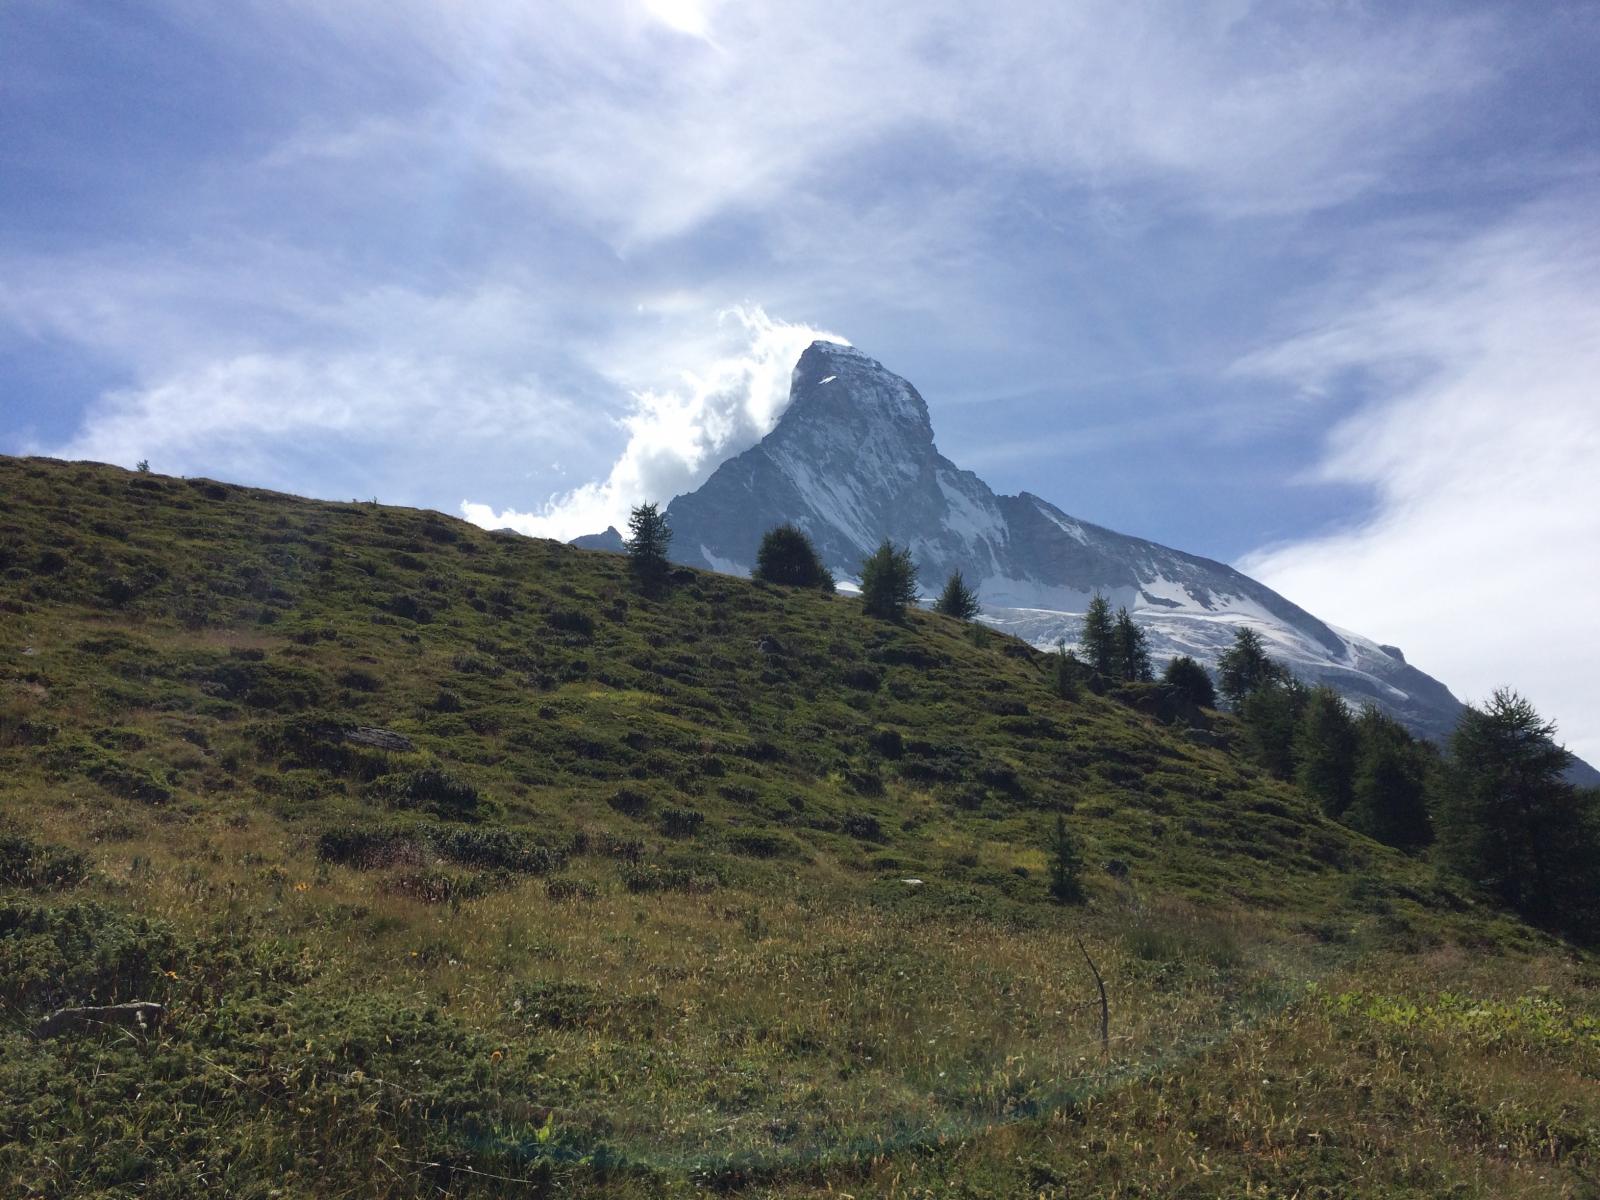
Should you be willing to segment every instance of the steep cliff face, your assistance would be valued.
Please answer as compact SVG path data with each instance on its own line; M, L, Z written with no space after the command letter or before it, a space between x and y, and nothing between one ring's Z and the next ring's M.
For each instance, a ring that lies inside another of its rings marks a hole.
M1131 611L1147 632L1157 661L1185 653L1213 665L1240 625L1251 625L1304 680L1330 683L1359 704L1374 703L1430 738L1446 736L1462 708L1445 686L1408 664L1398 650L1331 626L1269 588L1224 564L1084 522L1032 494L998 496L974 473L960 469L938 451L926 404L913 385L853 347L817 341L803 353L794 371L790 404L773 430L759 444L722 464L699 490L675 498L666 512L675 534L671 552L678 561L736 574L748 574L763 532L786 521L805 530L840 581L853 580L862 559L886 537L911 548L926 590L935 591L950 572L959 569L982 598L985 619L1041 645L1077 641L1083 609L1096 593ZM616 549L610 536L581 542Z

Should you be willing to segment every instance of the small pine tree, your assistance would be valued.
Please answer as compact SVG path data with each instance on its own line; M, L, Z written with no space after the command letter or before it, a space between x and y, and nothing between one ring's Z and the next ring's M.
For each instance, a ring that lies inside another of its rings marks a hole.
M1078 698L1081 681L1086 672L1086 666L1067 645L1063 639L1057 644L1054 666L1054 684L1057 695L1063 699L1072 700Z
M754 577L770 583L809 588L818 588L830 592L834 590L834 578L820 559L809 536L792 524L784 524L766 532L758 549Z
M1192 657L1180 655L1170 661L1164 671L1162 681L1173 697L1179 702L1201 708L1215 708L1217 703L1215 690L1211 677L1204 667Z
M1091 601L1085 614L1081 643L1087 662L1094 672L1106 678L1120 678L1114 621L1108 601L1098 594Z
M937 612L950 616L962 621L971 621L979 615L980 608L977 596L965 583L961 572L957 570L951 574L934 607Z
M1059 903L1078 903L1083 899L1081 880L1082 858L1063 814L1058 813L1049 842L1050 860L1050 879L1049 888L1051 896Z
M640 585L646 588L654 588L664 581L668 568L667 551L673 536L665 516L653 502L635 507L630 513L629 526L630 537L625 541L631 569Z
M861 596L865 609L870 615L889 620L900 620L906 607L917 601L917 569L912 561L909 548L896 548L887 538L875 552L863 561L861 573Z
M1115 662L1122 680L1146 682L1153 678L1153 671L1146 633L1134 622L1126 607L1118 609L1114 627Z
M136 465L136 471L139 473L150 473L151 469L150 464L148 459L140 459Z

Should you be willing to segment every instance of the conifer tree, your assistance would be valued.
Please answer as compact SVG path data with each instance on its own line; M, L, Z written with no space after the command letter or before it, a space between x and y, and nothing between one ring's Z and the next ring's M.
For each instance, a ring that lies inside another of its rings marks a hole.
M1081 643L1087 663L1094 672L1109 679L1121 677L1117 662L1115 624L1109 604L1102 596L1096 594L1091 601L1085 614Z
M1115 664L1118 669L1119 677L1126 681L1150 681L1153 677L1153 670L1145 632L1134 622L1126 607L1118 609L1113 632L1115 652Z
M1259 634L1247 625L1236 628L1234 645L1218 658L1220 691L1234 709L1239 710L1248 696L1268 682L1285 678L1287 674L1282 667L1268 657Z
M753 577L771 583L833 591L835 586L832 574L822 562L807 534L792 524L784 524L767 531L759 545Z
M1062 639L1057 644L1054 666L1054 684L1058 697L1069 700L1076 699L1079 694L1079 687L1086 669L1084 664Z
M1288 780L1293 777L1296 765L1295 752L1297 727L1306 702L1306 689L1291 677L1282 674L1257 687L1246 696L1239 712L1247 731L1251 747L1258 761L1276 778Z
M1327 687L1318 687L1312 691L1300 720L1295 746L1296 780L1301 789L1319 804L1325 814L1336 819L1342 817L1352 800L1357 751L1356 724L1347 704L1338 693Z
M1050 895L1060 903L1076 903L1083 899L1081 880L1082 858L1063 814L1058 813L1049 843L1050 859Z
M672 538L672 532L664 515L655 503L648 503L632 508L629 520L630 537L626 540L626 548L631 568L637 581L646 588L654 588L664 581L668 568L667 551Z
M1429 769L1432 756L1431 748L1415 739L1402 725L1370 707L1361 716L1357 724L1357 746L1352 784L1352 799L1344 817L1345 823L1379 841L1406 850L1418 850L1433 841L1433 830L1427 803Z
M1173 698L1182 703L1201 708L1215 708L1217 703L1215 688L1209 674L1201 664L1190 656L1181 655L1170 660L1163 674L1163 682Z
M1482 708L1468 707L1449 742L1449 761L1438 804L1440 851L1444 862L1529 918L1579 931L1580 922L1600 917L1600 829L1591 793L1580 793L1562 777L1572 758L1555 740L1556 726L1542 719L1528 700L1508 689L1499 689Z
M936 611L963 621L973 620L979 614L980 608L977 596L965 583L961 572L957 570L950 575L944 588L934 606Z
M912 561L909 548L896 548L887 538L875 552L863 561L861 575L861 596L866 611L871 615L890 620L899 620L907 606L917 601L917 569Z

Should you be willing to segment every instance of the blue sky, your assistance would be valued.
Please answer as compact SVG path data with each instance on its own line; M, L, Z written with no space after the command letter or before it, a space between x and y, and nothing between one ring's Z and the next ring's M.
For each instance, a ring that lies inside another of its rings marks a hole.
M1242 565L1323 617L1404 648L1469 700L1510 681L1557 719L1574 748L1600 759L1600 717L1588 682L1600 674L1600 471L1600 5L1077 0L997 6L693 0L260 2L9 0L0 5L0 451L97 458L341 499L377 496L563 537L605 526L639 499L670 499L771 427L794 354L819 331L847 338L915 382L930 404L941 449L1003 491L1033 490L1081 517Z

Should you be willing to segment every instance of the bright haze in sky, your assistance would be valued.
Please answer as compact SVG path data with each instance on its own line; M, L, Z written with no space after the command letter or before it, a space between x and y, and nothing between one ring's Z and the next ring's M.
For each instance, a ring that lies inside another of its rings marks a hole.
M1044 0L1005 4L718 0L282 0L10 1L0 7L0 450L135 463L339 499L379 497L565 539L619 522L633 502L671 499L761 436L781 414L792 360L817 335L848 340L915 382L929 402L942 451L1002 491L1032 490L1082 518L1239 564L1323 618L1392 644L1471 701L1503 682L1523 690L1583 755L1600 761L1600 619L1600 6L1590 3Z

